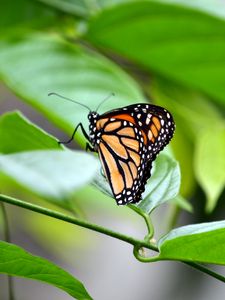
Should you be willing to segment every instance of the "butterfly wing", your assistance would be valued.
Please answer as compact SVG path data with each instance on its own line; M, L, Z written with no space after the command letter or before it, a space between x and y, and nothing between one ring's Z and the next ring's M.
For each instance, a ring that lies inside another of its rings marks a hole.
M175 125L172 116L168 111L161 107L148 104L138 104L129 106L109 112L101 116L96 125L98 130L102 132L98 150L99 155L103 166L104 172L109 182L115 198L118 204L136 203L141 200L141 195L144 191L146 182L151 175L152 162L154 161L158 153L168 144L174 133Z
M109 117L113 118L117 120L120 119L125 120L134 124L138 129L142 131L143 138L145 143L149 146L148 149L149 158L154 157L167 145L173 136L175 128L175 124L172 116L169 111L162 107L150 104L140 104L132 105L114 110L105 114L101 117Z
M113 121L110 120L104 124L104 133L102 134L98 149L99 156L106 176L108 180L117 203L121 205L125 204L139 202L141 195L140 191L142 184L142 179L147 162L145 158L146 149L145 145L141 140L143 139L141 131L132 123L122 120L115 120Z

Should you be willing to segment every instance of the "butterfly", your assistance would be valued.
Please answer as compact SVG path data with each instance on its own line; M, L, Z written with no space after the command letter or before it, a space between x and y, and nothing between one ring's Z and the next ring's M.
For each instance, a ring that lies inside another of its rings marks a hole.
M175 128L175 124L171 113L163 107L145 103L140 103L131 105L125 107L114 109L103 114L98 114L97 111L89 111L88 117L89 123L89 134L87 134L81 122L77 125L70 140L64 143L70 142L73 138L79 126L87 140L86 150L90 150L98 153L103 168L104 174L108 181L115 199L118 205L123 205L131 203L136 203L141 200L141 196L145 189L146 184L151 175L152 164L158 154L170 141L173 136Z

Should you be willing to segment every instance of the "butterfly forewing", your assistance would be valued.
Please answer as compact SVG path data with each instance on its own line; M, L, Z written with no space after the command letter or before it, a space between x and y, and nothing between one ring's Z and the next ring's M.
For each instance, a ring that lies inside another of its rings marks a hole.
M168 111L161 107L148 104L138 104L125 107L111 111L99 116L95 124L90 124L90 129L94 137L93 144L97 145L97 149L103 166L104 172L110 184L113 194L118 204L136 203L141 200L141 195L145 188L146 183L151 174L152 163L158 154L169 142L173 135L175 126L172 116Z

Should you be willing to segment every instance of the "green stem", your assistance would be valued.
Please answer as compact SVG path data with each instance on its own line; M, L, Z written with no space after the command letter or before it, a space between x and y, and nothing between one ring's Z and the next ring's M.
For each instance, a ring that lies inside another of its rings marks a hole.
M216 278L216 279L225 283L225 277L205 267L199 264L198 264L191 262L182 262L184 263L196 269L197 269L202 272L207 274L212 277Z
M132 237L119 233L92 223L87 222L87 221L58 212L30 203L22 201L18 199L1 194L0 195L0 201L4 202L24 208L45 215L71 223L98 232L118 239L131 244L134 245L141 245L141 247L144 247L158 252L158 248L150 243L145 241L136 239Z
M155 262L159 260L161 259L158 259L158 254L157 256L147 257L144 256L140 254L140 251L142 247L139 245L135 245L133 249L133 253L136 259L140 261L141 262L146 263Z
M153 238L154 234L154 228L149 215L145 213L137 207L134 205L128 205L128 207L134 211L142 217L143 217L146 224L147 225L148 233L145 238L145 241L149 241Z
M1 194L0 195L0 201L14 205L45 215L58 219L86 228L118 239L128 243L134 246L134 252L135 256L139 261L144 262L149 262L156 261L158 257L154 257L146 258L141 256L139 252L140 248L145 248L159 252L159 249L153 244L149 241L143 240L139 240L129 236L122 234L100 226L96 224L90 223L86 221L54 211L37 205L22 201L18 199ZM190 262L183 262L184 263L191 266L196 269L205 273L225 283L225 277L214 272L198 264Z
M2 213L4 224L4 235L5 241L10 243L11 241L9 226L8 218L4 203L0 203L2 209ZM13 300L15 299L14 292L13 277L12 277L8 275L7 274L8 282L9 300Z

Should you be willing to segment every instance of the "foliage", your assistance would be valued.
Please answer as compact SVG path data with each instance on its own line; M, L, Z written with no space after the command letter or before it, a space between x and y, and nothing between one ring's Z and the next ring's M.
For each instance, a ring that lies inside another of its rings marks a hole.
M224 248L225 236L225 221L210 222L184 226L169 231L155 244L152 239L154 231L150 218L152 211L165 202L179 210L193 211L189 199L199 200L199 187L205 192L206 212L210 213L215 209L224 189L225 150L224 121L223 114L225 107L225 16L215 4L213 9L199 0L194 3L186 1L135 1L123 0L107 1L101 0L80 2L67 0L15 1L10 0L3 4L4 15L0 22L0 76L4 84L24 102L43 114L48 120L68 134L72 133L75 124L82 122L88 128L87 112L83 107L46 95L50 92L56 92L86 104L93 110L111 91L117 95L101 106L100 113L118 107L134 103L148 101L167 107L174 116L177 127L173 142L159 155L154 164L151 178L147 184L142 203L128 206L143 218L147 225L148 233L142 241L91 223L73 215L79 210L72 198L81 186L91 183L110 197L112 196L108 184L102 174L97 158L87 153L59 146L56 138L34 124L20 112L14 111L0 116L0 158L1 192L9 184L45 200L46 206L53 203L58 206L59 212L4 195L0 196L1 201L15 205L102 233L127 242L134 247L134 255L139 261L146 262L165 260L176 260L184 262L224 282L224 278L197 263L225 264ZM70 274L48 261L32 255L15 245L1 241L0 273L41 280L60 288L76 299L91 299L82 284ZM140 248L147 248L160 253L153 257L143 257ZM86 141L81 132L77 132L76 140L84 148ZM19 260L20 266L14 267L13 260ZM66 209L69 215L60 213L61 208Z

